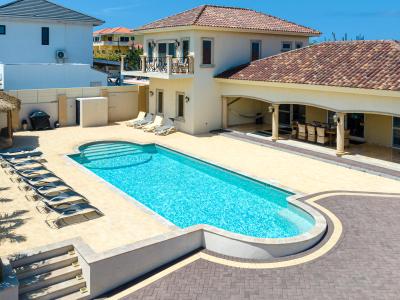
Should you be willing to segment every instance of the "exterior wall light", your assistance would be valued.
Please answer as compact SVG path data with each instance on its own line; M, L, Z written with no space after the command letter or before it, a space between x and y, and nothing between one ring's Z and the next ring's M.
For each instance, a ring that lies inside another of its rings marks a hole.
M187 95L185 98L185 102L187 103L191 100L190 99Z
M154 96L154 92L152 91L149 92L150 96Z
M334 123L340 123L340 118L336 113L335 115L334 113L333 118Z
M275 109L272 105L268 107L268 112L270 113L274 113L275 111Z

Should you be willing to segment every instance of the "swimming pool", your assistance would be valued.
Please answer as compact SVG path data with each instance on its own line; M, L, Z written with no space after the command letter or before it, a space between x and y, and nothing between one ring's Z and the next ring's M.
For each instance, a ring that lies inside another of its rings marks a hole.
M70 155L72 159L180 228L185 228L199 224L206 224L235 233L258 238L287 238L297 236L309 231L315 225L315 221L311 215L289 203L287 199L292 193L221 168L157 145L140 145L124 142L100 142L82 146L78 149L81 153Z

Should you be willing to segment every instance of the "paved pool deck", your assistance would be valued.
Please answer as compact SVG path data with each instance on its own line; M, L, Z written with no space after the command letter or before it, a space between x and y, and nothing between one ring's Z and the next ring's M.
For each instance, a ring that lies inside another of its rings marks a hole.
M171 230L170 228L136 206L96 177L75 165L65 157L82 144L99 140L121 140L139 143L157 143L246 174L304 194L336 190L390 193L399 192L399 181L374 175L294 154L227 137L208 134L200 136L193 136L182 133L177 133L164 137L160 137L121 125L117 124L103 127L89 128L69 127L40 132L18 132L15 137L15 146L24 146L31 145L40 147L48 161L47 167L77 191L87 197L90 202L104 213L104 217L54 230L47 227L44 222L45 216L38 213L35 209L35 203L26 201L22 192L17 189L15 184L10 182L4 173L0 172L0 199L2 218L2 233L0 243L0 255L6 255L80 236L97 253L162 234Z
M399 299L400 287L400 233L399 229L400 195L377 194L365 195L350 194L345 196L330 196L318 202L342 220L343 232L338 243L330 252L314 260L296 266L267 269L253 269L243 267L240 261L224 257L223 260L232 260L227 264L221 264L208 259L214 256L218 262L219 256L204 251L166 269L162 275L157 274L120 292L109 296L113 299L131 300L136 299L146 300L155 299L302 299Z

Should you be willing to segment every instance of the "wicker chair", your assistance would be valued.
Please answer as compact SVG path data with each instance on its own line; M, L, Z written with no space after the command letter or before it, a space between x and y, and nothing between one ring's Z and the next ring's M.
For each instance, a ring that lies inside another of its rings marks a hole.
M326 144L329 142L329 137L326 136L326 129L323 127L317 127L317 143L325 145Z
M307 139L310 143L311 142L315 143L316 141L316 127L311 125L307 125Z
M302 140L306 140L307 138L307 136L306 125L302 124L298 124L298 139Z

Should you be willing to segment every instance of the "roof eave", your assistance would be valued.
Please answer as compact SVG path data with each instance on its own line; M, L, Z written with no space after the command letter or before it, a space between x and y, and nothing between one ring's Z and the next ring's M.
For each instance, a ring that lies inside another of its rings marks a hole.
M267 34L280 35L290 35L296 36L315 37L319 37L322 33L318 31L312 33L312 32L307 33L305 32L285 31L271 30L249 29L238 28L224 27L202 26L196 25L185 25L183 26L177 26L163 27L144 29L134 29L134 32L138 34L147 34L163 32L179 31L190 30L197 30L220 31L236 32L253 33Z
M1 18L12 20L16 19L19 20L23 19L27 20L38 21L54 21L64 23L70 23L89 24L93 26L94 27L102 25L106 22L105 21L97 19L92 20L94 21L74 20L63 19L53 18L33 17L20 16L0 15L0 19Z

